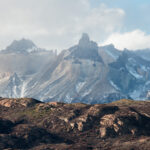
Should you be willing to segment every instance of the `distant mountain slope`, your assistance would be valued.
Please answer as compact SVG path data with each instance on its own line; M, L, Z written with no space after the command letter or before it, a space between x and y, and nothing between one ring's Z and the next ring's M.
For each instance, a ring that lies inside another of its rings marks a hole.
M104 63L107 65L117 60L119 56L120 56L122 52L118 50L114 47L115 46L111 44L109 45L99 47L99 54L102 58Z
M1 53L24 53L22 54L28 53L43 52L47 51L44 49L39 48L30 40L26 39L22 39L20 40L16 41L18 40L13 41L10 45L6 47L7 48L1 51L0 52Z
M69 103L73 102L96 103L107 103L119 99L125 98L136 99L150 99L150 60L148 59L149 49L142 51L143 50L131 51L127 50L121 51L117 49L112 45L109 45L98 47L97 43L91 41L88 35L84 33L78 43L67 50L63 50L58 56L52 51L48 51L37 47L32 41L24 39L14 42L4 50L0 51L0 95L3 97L31 97L45 101L64 101Z
M52 51L45 50L37 47L32 41L24 39L21 40L12 42L5 50L0 51L0 95L3 97L24 97L27 86L26 86L29 81L33 78L37 72L41 72L41 71L46 64L49 64L57 57L55 53Z
M128 96L118 92L111 84L107 78L107 75L109 71L109 66L103 63L103 59L98 52L98 47L96 43L92 42L86 34L83 34L78 44L66 51L62 52L56 61L52 66L49 66L49 68L45 67L45 73L43 70L43 75L39 76L34 80L29 83L28 87L32 87L32 90L28 89L28 97L33 97L38 98L41 100L51 101L52 100L69 102L74 102L97 103L104 103L104 102L122 98L127 98ZM40 88L40 91L36 90Z

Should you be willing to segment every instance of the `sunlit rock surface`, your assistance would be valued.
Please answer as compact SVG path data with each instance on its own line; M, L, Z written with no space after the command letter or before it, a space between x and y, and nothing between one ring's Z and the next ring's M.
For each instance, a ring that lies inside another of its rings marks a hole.
M129 150L133 149L138 150L145 150L149 149L150 145L150 101L134 101L125 99L108 104L101 104L89 105L81 103L65 104L66 103L55 102L43 103L34 99L27 99L29 98L21 99L10 99L0 98L0 149L34 149L38 150L49 149L64 149L68 150L73 149L99 149L104 150L108 149L117 150Z

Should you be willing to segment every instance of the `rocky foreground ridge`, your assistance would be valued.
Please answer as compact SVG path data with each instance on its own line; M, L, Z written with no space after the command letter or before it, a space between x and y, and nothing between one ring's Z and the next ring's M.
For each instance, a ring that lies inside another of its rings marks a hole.
M64 150L79 149L83 150L89 149L100 150L135 150L145 150L149 149L150 145L150 101L140 101L122 100L118 101L108 104L100 104L90 105L78 103L70 104L55 102L43 103L34 99L8 99L0 98L0 149L7 149L11 150L24 149L49 150L53 149Z

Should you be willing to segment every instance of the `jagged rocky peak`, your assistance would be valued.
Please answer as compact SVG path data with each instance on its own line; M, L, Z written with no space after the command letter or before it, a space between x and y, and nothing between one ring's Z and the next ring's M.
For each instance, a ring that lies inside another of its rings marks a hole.
M98 49L97 43L93 41L91 41L88 34L87 33L83 33L81 39L79 41L78 46L81 48L85 48L89 50L92 49L90 50L94 49Z
M100 46L99 48L99 52L100 56L102 56L103 59L106 64L109 63L113 62L118 59L118 58L121 54L122 52L120 50L116 49L114 45L113 44L109 44L109 45Z
M99 50L104 51L113 51L111 52L115 53L118 52L116 53L121 53L121 51L115 48L116 47L112 44L108 44L108 45L101 46L100 45Z
M89 35L87 33L83 33L81 39L79 40L79 44L77 45L82 46L86 46L84 45L89 44L90 40Z
M108 48L111 49L115 49L115 46L113 44L109 44L109 45L104 46Z
M100 56L99 56L97 43L90 40L90 39L87 33L83 33L81 39L79 41L78 45L75 46L70 48L71 49L69 49L71 53L68 57L69 58L73 58L88 59L93 61L97 61L102 62L102 60Z
M36 46L31 40L25 39L24 38L20 40L15 40L7 47L6 47L5 51L14 52L19 52L24 51L35 48Z

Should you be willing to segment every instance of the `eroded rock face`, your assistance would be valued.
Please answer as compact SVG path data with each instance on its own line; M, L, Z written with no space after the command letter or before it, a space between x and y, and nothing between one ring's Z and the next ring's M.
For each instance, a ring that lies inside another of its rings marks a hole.
M27 107L33 106L38 103L40 103L40 102L34 99L23 98L21 99L1 99L0 101L0 105L5 107L9 107L7 108L11 107L15 107L16 105L16 107L20 105L20 106Z
M115 150L119 148L124 149L146 149L150 147L150 102L137 102L126 100L124 100L110 104L103 104L89 105L77 103L78 104L67 104L55 102L49 103L41 103L35 100L31 99L0 99L0 149L37 149L35 150L44 149L88 149L111 149Z
M148 130L147 128L150 122L150 118L146 116L139 113L133 109L129 108L131 109L125 108L128 110L123 109L122 108L121 113L108 114L103 116L100 120L100 135L102 138L105 137L112 137L122 135L130 134L134 135L141 134L145 134L145 129L146 130ZM146 134L149 134L148 131Z

